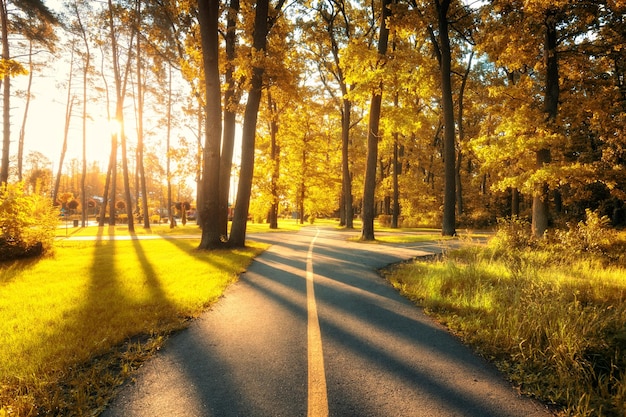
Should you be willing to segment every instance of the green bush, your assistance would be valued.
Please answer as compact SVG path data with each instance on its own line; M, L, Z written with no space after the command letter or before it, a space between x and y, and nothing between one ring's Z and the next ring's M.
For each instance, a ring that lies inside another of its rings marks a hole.
M58 210L54 208L50 201L38 195L26 195L22 183L17 184L10 184L0 188L0 260L5 260L28 256L39 255L44 253L52 247L55 235L55 231L58 221Z

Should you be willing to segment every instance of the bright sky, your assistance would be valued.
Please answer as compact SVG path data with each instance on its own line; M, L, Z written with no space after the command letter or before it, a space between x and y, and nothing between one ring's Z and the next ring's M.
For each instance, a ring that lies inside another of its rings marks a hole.
M32 90L36 96L31 101L27 122L25 141L25 155L31 150L40 152L47 156L53 163L56 171L61 152L64 134L67 92L55 87L56 83L47 77L40 77L34 76ZM110 129L105 114L88 121L87 145L86 150L88 162L95 161L102 162L102 167L106 167L110 150ZM68 147L64 163L68 163L71 159L78 159L82 161L82 121L79 116L82 112L82 104L77 104L73 110L73 116L68 134ZM17 151L17 140L24 109L21 102L19 107L13 107L12 116L12 153ZM90 103L91 110L87 109L92 113L96 110L95 105ZM17 79L14 86L18 86Z
M46 62L46 67L33 70L33 78L31 90L32 96L27 120L25 142L25 156L31 151L37 151L47 156L52 162L55 176L57 171L63 142L65 123L65 115L68 96L67 84L69 73L68 58L58 58L47 52L39 52L34 60ZM89 102L87 110L90 118L87 123L87 135L86 158L88 163L95 161L99 162L101 169L106 169L110 152L111 128L107 118L106 103L104 99L100 102ZM73 107L68 137L68 146L63 165L67 167L72 159L82 160L82 75L80 69L74 69L73 89L78 101ZM20 76L12 79L11 124L11 155L17 154L17 143L24 112L24 97L16 97L16 93L26 91L28 76ZM46 0L45 4L57 12L62 9L61 0ZM92 65L99 65L100 51L93 50ZM135 142L134 134L128 131L129 141ZM126 99L127 106L132 106L132 96ZM134 120L128 120L125 125L134 127ZM22 65L27 65L26 58L21 58ZM109 87L110 91L114 88L111 80ZM18 54L18 50L11 53Z
M67 90L58 85L67 77L67 70L63 70L58 62L57 68L34 71L31 90L32 96L27 120L25 142L25 156L30 150L40 152L56 163L59 159L63 140L65 120L65 103L67 99ZM24 98L14 96L17 91L25 92L28 76L20 76L12 79L11 124L11 154L15 154L17 150L17 142L24 113ZM87 148L88 155L87 160L99 160L110 152L101 145L107 145L110 150L110 139L106 141L103 134L106 129L106 120L97 121L90 124L92 138ZM82 145L81 120L75 115L71 122L68 138L68 149L66 160L73 158L82 158ZM73 114L78 114L82 107L74 109Z

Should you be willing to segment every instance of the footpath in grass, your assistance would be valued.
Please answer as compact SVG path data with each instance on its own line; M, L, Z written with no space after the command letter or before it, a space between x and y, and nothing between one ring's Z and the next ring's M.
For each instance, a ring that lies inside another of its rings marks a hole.
M199 239L181 239L77 241L63 240L57 242L54 254L43 259L18 261L2 265L0 269L0 391L0 416L63 415L91 415L105 404L112 393L142 361L160 347L170 333L186 326L189 319L201 313L221 296L225 288L245 270L251 261L266 246L250 242L247 248L234 250L197 251ZM128 233L121 229L105 227L99 234Z

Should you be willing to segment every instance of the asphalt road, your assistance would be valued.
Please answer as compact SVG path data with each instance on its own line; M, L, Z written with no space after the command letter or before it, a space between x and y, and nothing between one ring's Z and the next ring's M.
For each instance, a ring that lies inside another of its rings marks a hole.
M223 299L187 329L173 336L160 353L141 368L134 380L125 386L103 415L107 417L122 416L220 416L272 417L377 416L477 416L550 416L545 407L518 394L491 365L478 357L391 288L376 272L378 268L418 256L439 252L441 248L435 242L404 245L363 244L347 241L348 233L330 229L305 228L297 234L263 234L254 238L274 243L272 247L255 260L237 284L228 289Z

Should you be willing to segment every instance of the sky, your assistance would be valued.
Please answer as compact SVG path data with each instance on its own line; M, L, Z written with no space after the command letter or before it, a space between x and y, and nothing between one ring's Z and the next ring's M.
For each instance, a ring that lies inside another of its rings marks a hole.
M37 51L34 61L44 62L46 67L34 68L31 90L31 98L25 130L25 156L31 151L40 152L51 160L56 174L64 137L65 117L68 90L66 86L69 74L69 67L65 59L53 55L46 51ZM110 130L106 115L106 106L102 103L89 103L88 111L92 116L88 123L87 161L103 161L105 168L110 150ZM23 96L27 88L28 75L21 75L11 79L11 155L17 154L19 133L24 115L25 100ZM68 147L65 159L65 164L74 158L82 160L82 103L76 103L74 107L68 135ZM82 86L82 78L75 72L73 83L74 94L79 94L78 88ZM19 60L26 68L28 63L25 57ZM19 49L14 47L11 55L20 54Z

